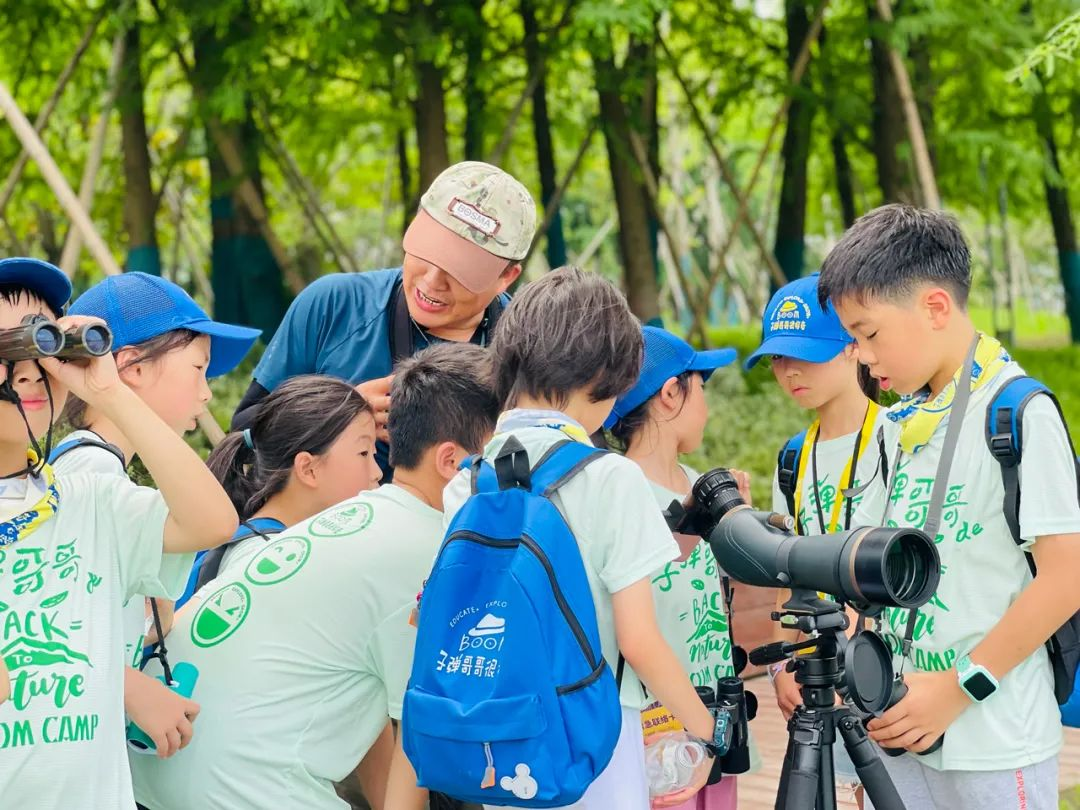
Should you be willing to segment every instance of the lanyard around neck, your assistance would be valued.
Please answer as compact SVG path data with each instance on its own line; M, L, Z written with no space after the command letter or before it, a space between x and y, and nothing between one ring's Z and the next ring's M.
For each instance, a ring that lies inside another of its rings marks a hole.
M838 530L842 503L847 502L845 529L849 527L853 505L850 498L845 497L844 492L854 487L858 461L873 437L873 428L881 406L870 401L862 424L856 436L852 454L840 475L839 484L832 508L828 525L826 526L818 488L816 454L820 420L815 420L808 430L806 440L809 444L809 451L800 454L795 490L795 519L798 524L801 510L802 495L808 457L812 459L813 493L821 533L832 533ZM800 532L804 530L803 526L799 525Z

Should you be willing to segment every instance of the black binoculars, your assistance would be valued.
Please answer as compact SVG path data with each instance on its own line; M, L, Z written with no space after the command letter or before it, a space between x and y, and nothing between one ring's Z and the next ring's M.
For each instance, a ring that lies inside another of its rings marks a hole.
M87 324L64 331L58 324L41 315L27 315L19 326L0 330L0 361L16 362L50 357L73 362L85 361L92 357L103 356L111 351L113 339L111 331L105 324Z
M757 699L754 693L745 691L742 679L736 676L719 679L715 689L708 687L695 687L699 697L711 712L728 714L728 728L729 739L726 753L716 759L708 781L709 785L718 783L724 774L733 775L747 773L751 767L749 745L749 721L753 720L757 712Z

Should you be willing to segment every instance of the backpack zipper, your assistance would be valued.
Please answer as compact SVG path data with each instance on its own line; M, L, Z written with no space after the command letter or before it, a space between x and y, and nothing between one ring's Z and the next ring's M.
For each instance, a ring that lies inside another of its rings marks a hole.
M575 637L594 675L599 667L584 631L568 604L557 581L554 570L549 560L536 541L526 535L517 540L496 540L465 530L460 530L451 535L444 544L444 548L455 540L462 539L496 548L515 548L520 545L524 545L535 556L545 569L552 590L561 613Z

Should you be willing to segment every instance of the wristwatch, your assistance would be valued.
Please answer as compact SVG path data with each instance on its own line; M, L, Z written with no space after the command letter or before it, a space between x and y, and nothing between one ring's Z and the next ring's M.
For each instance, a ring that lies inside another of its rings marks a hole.
M974 703L981 703L997 691L999 687L999 683L985 667L973 663L967 654L957 661L957 673L960 687Z

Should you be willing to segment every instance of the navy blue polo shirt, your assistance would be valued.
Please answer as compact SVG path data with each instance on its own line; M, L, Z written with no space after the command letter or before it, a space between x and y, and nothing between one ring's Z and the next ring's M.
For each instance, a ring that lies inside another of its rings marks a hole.
M337 273L321 277L303 290L292 303L254 373L254 380L270 392L288 378L304 374L322 374L337 377L354 384L386 376L391 373L390 323L393 291L403 275L401 267L354 274ZM380 441L377 447L377 459L384 472L390 469L387 447ZM418 352L434 340L418 329L414 337L414 347Z

